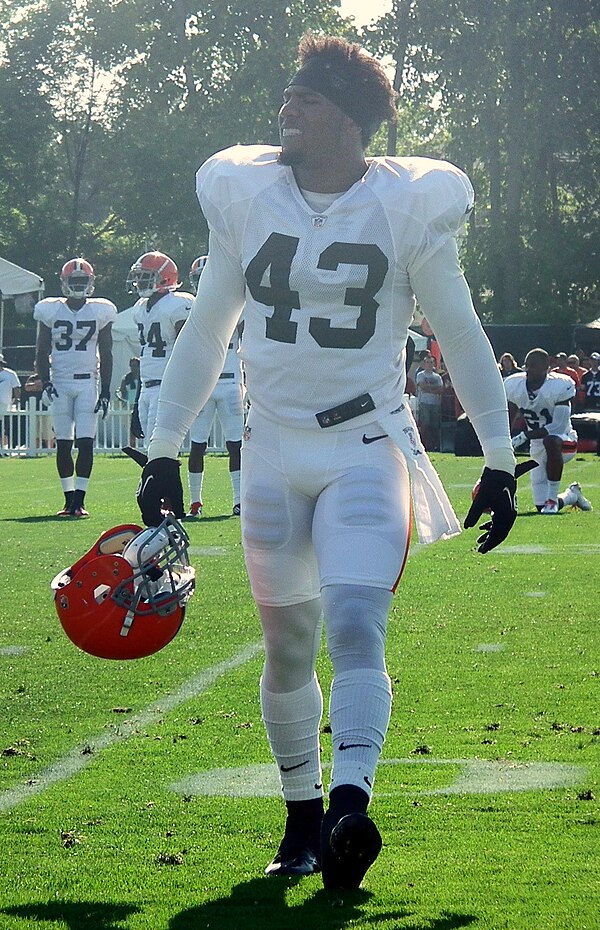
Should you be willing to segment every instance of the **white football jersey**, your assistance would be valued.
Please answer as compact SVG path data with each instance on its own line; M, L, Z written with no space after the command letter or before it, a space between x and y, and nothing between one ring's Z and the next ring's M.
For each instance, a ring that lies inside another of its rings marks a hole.
M116 320L117 310L114 304L107 299L93 297L87 298L80 310L70 310L65 297L48 297L35 304L33 318L46 325L51 331L51 379L55 381L72 378L74 374L90 374L96 377L99 369L99 360L97 347L98 333Z
M552 421L556 405L570 400L576 395L576 385L571 377L555 372L549 372L541 387L536 391L527 390L527 373L523 372L512 375L503 380L505 390L508 401L518 407L527 425L528 431L546 427Z
M277 163L278 147L236 146L212 157L197 171L197 195L211 231L242 267L246 280L245 325L241 349L251 403L268 418L285 419L289 425L318 429L317 413L368 393L376 406L401 404L405 381L404 347L415 304L409 276L461 228L473 204L473 190L467 177L452 164L425 158L371 158L366 174L321 214L312 209L299 191L291 168ZM352 419L341 428L356 425Z
M242 366L239 352L240 346L240 337L237 329L236 329L229 344L226 355L222 373L223 380L227 380L231 383L238 385L242 383Z
M194 299L193 295L185 292L167 292L148 309L148 298L140 298L134 306L133 320L137 325L141 345L140 358L140 374L142 382L150 380L161 380L177 336L176 324L187 319Z

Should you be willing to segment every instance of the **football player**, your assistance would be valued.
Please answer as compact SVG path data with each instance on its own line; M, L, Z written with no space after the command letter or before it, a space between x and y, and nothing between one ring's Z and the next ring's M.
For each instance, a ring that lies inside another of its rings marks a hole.
M241 351L251 405L242 442L242 537L250 583L263 628L266 658L260 685L262 714L280 777L288 815L283 838L267 875L305 875L321 869L326 888L356 888L381 849L381 834L367 812L391 710L391 685L385 662L386 625L391 602L407 556L411 524L411 483L417 529L423 543L458 534L460 525L420 440L411 412L404 403L406 339L417 299L436 333L457 392L483 447L486 467L464 525L473 527L488 508L492 511L478 540L480 553L490 551L506 537L515 521L515 460L510 438L506 400L492 350L479 322L459 264L456 237L473 205L473 188L463 172L449 163L425 158L366 158L365 149L381 122L395 116L395 94L382 66L360 48L337 37L305 35L301 41L299 67L285 90L279 117L281 146L235 146L210 158L197 172L197 192L210 229L209 254L192 311L164 374L156 425L138 494L143 521L156 526L166 498L183 507L177 457L180 441L213 390L242 310L245 325ZM334 675L329 706L334 764L325 814L319 744L322 696L315 670L323 615ZM475 377L468 360L479 359Z
M211 428L217 415L223 428L229 459L229 471L233 496L232 514L240 517L240 485L241 445L244 420L242 367L238 353L242 327L240 323L236 328L228 348L223 370L209 400L190 428L191 447L188 463L188 479L191 501L190 508L186 516L190 519L201 517L203 508L202 493L204 474L204 459ZM190 270L190 283L195 294L199 279L205 266L207 256L200 256L193 261Z
M138 296L134 309L133 320L137 324L141 348L139 393L134 405L132 424L136 421L139 425L136 435L149 441L155 423L160 385L165 368L178 335L190 311L193 300L192 294L178 290L178 269L176 263L163 252L154 251L142 254L132 265L126 281L127 292Z
M576 482L571 483L563 493L559 493L564 465L575 456L577 448L577 435L571 424L571 403L576 393L576 384L570 376L555 370L549 371L549 355L544 349L534 348L525 357L525 372L510 375L504 381L511 423L516 424L512 441L513 448L517 450L526 443L530 442L530 457L539 464L531 472L531 483L533 499L538 512L545 515L556 515L565 505L587 511L592 509L590 502L583 496L580 485Z
M93 465L93 450L97 421L96 415L100 410L104 419L108 413L112 372L112 325L117 315L117 309L111 301L94 296L95 276L92 265L84 258L72 258L63 265L60 275L62 297L49 297L38 302L34 309L34 319L38 321L35 368L43 387L42 402L50 406L56 442L56 464L64 496L64 505L57 515L84 518L90 515L83 505ZM74 464L72 450L75 441L77 456Z

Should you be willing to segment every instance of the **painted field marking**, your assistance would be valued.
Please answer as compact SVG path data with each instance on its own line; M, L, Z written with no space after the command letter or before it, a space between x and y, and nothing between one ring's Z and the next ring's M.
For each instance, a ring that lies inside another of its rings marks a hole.
M503 651L505 648L504 644L496 643L481 643L474 647L474 651L482 653L495 653Z
M529 592L525 592L524 596L532 598L544 598L547 596L546 592L542 591L533 591Z
M28 647L22 646L6 646L4 647L0 647L0 656L19 656L24 654L28 651Z
M9 811L21 803L80 772L96 759L100 751L138 735L138 731L155 723L163 716L190 699L203 693L221 676L251 661L263 650L262 641L248 645L236 655L203 671L182 685L178 691L167 694L140 712L79 745L42 771L25 782L0 792L0 812Z
M476 759L454 759L402 758L380 760L380 766L428 765L441 766L461 766L461 771L449 785L440 788L421 790L374 791L375 797L393 797L403 795L454 795L491 794L532 790L542 790L575 787L585 779L587 772L586 767L564 763L523 763L507 761L487 761ZM253 797L282 797L277 767L273 762L233 768L217 768L196 773L170 785L175 793L186 796ZM322 770L329 770L331 765L325 762Z
M190 556L220 557L228 554L229 550L227 547L221 546L189 546L188 551Z
M558 547L535 544L522 544L524 545L504 546L500 546L494 551L500 555L504 554L507 555L517 554L532 555L546 555L558 550ZM575 554L592 554L600 552L600 543L576 543L559 546L561 551L570 550Z

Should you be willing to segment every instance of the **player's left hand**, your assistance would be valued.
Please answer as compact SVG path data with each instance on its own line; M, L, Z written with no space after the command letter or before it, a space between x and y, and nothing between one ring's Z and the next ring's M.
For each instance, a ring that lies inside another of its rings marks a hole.
M159 526L164 518L164 511L171 512L176 518L181 519L185 513L183 499L183 492L180 474L180 462L175 459L163 457L149 460L143 467L142 474L136 495L143 521L146 526Z
M491 519L479 527L485 532L477 539L479 553L487 553L501 543L508 535L516 519L517 514L516 493L516 478L506 471L494 470L485 467L471 505L464 522L465 529L475 526L484 513L491 513Z
M105 420L109 409L110 395L103 393L98 397L94 410L94 413L98 413L102 409L102 419Z

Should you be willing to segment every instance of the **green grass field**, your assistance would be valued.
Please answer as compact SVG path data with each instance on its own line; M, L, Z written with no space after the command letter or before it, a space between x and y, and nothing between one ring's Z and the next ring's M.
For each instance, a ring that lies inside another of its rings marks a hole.
M394 709L371 810L384 838L384 849L358 892L325 893L318 875L296 882L261 876L281 837L284 811L260 718L257 685L262 663L258 618L247 589L238 519L226 517L231 508L226 458L209 457L205 482L205 518L189 527L198 585L181 632L161 653L134 663L110 663L80 653L61 632L48 585L53 576L80 556L106 527L138 519L133 496L139 472L128 458L97 458L86 503L93 516L84 522L54 518L63 501L53 459L0 461L0 696L0 930L264 930L331 930L373 928L380 930L501 930L597 930L600 926L599 746L600 457L583 454L565 468L565 484L578 479L595 506L593 513L563 512L555 517L534 516L527 478L520 491L520 516L505 546L483 557L474 551L475 531L430 547L413 546L395 602L389 632L388 667L394 683ZM433 456L459 514L464 517L481 461ZM324 650L318 668L325 694L332 674ZM323 721L323 760L331 758L326 716Z

